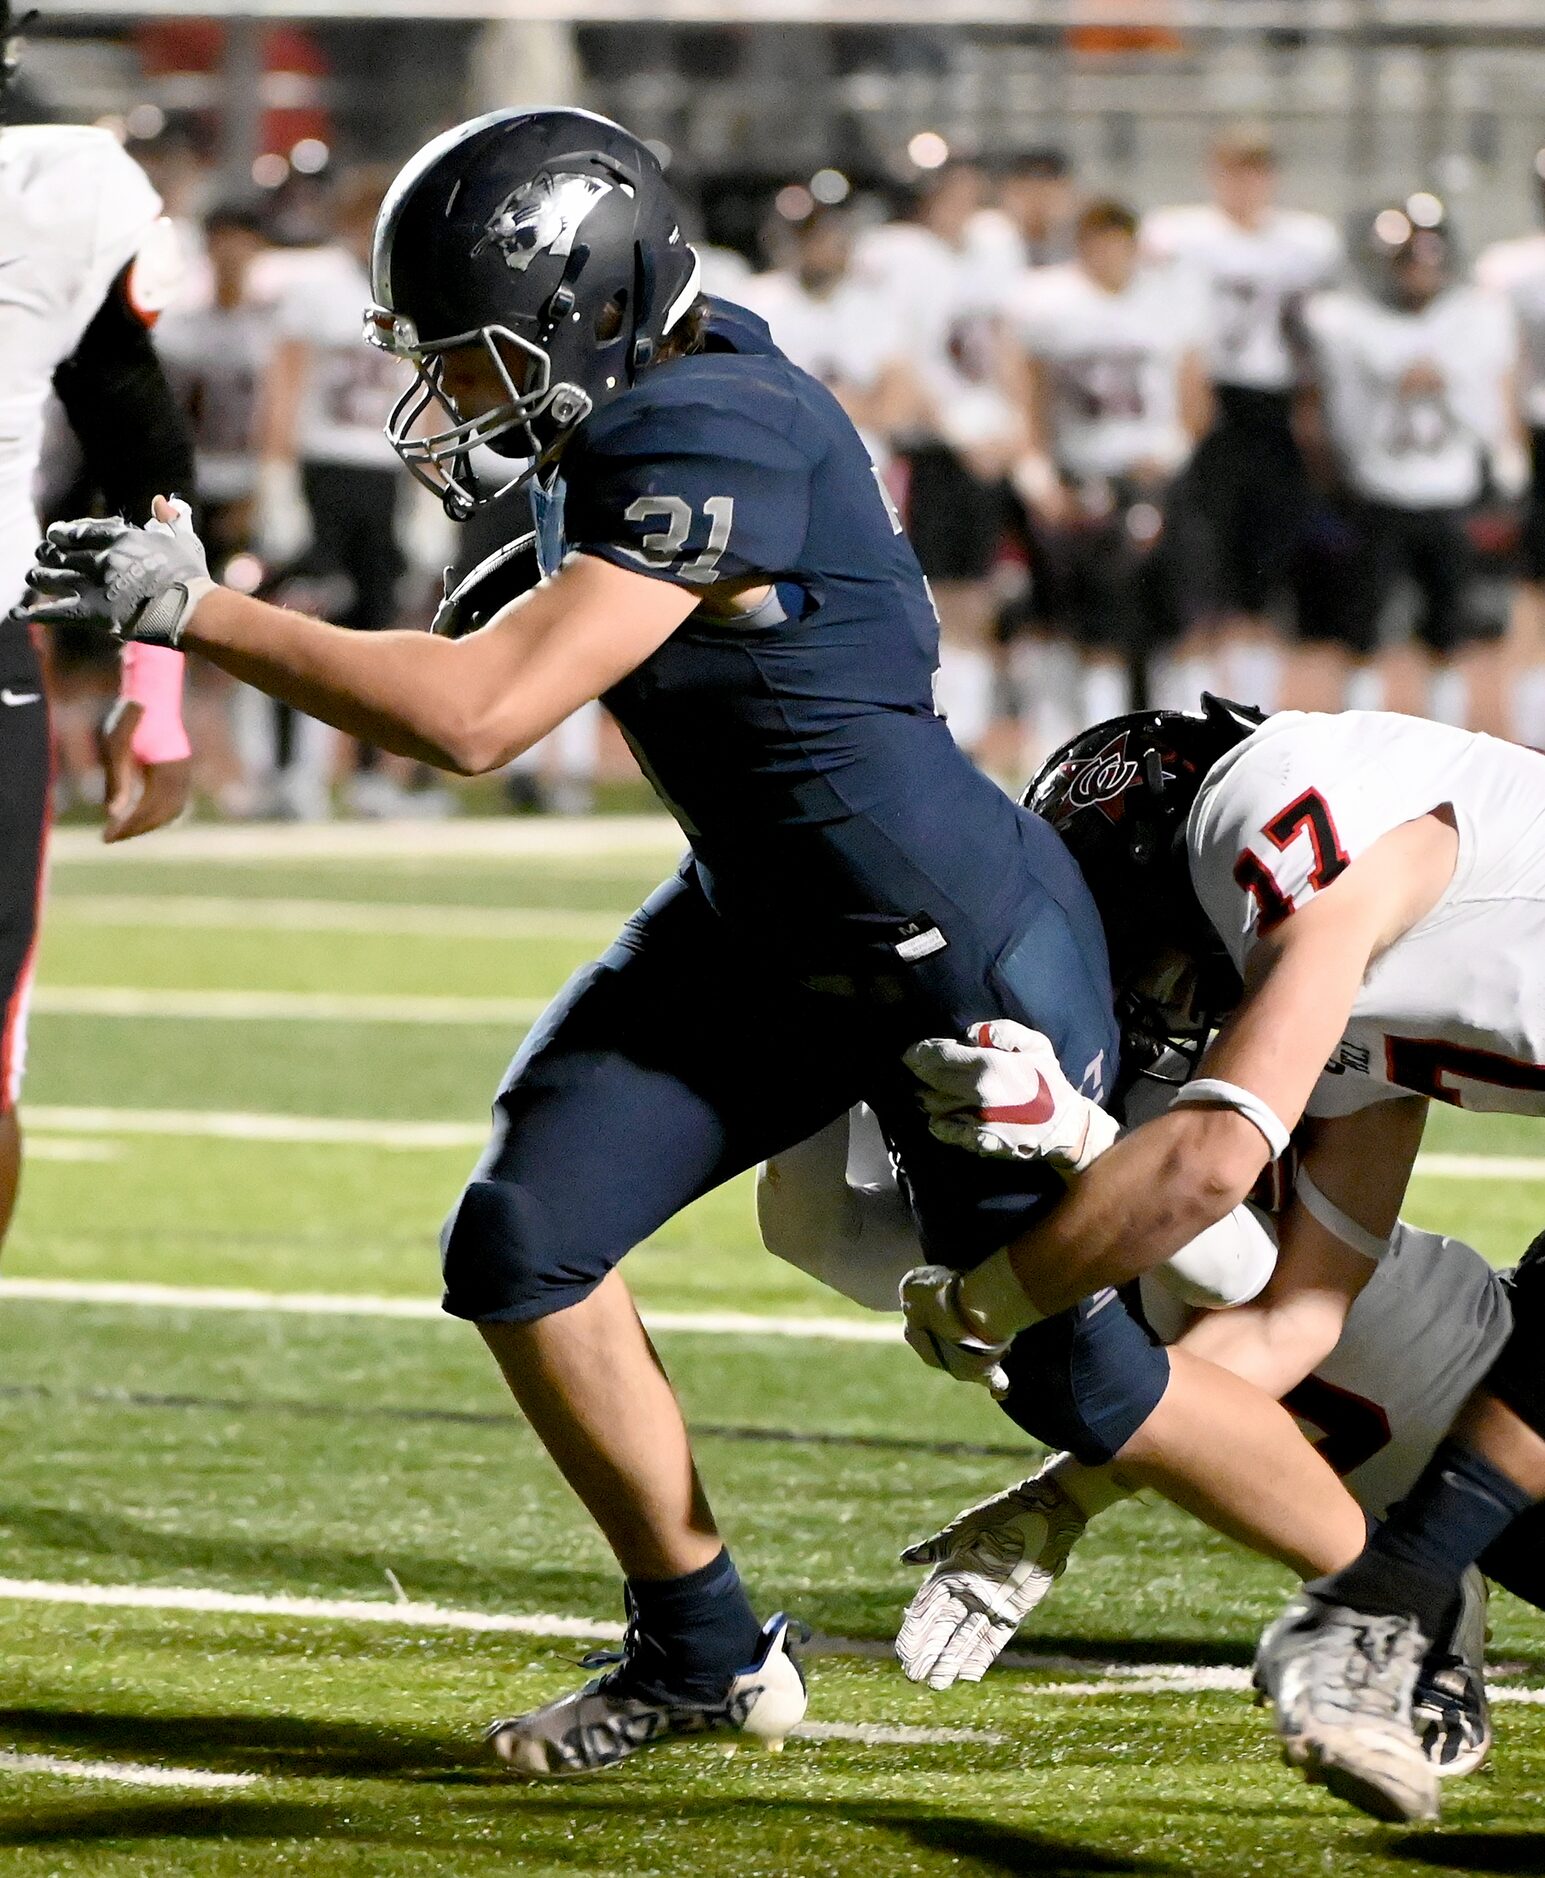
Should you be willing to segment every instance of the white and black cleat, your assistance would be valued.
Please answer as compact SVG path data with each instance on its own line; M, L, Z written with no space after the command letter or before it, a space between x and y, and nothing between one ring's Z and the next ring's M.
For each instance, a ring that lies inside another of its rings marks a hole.
M1482 1573L1473 1565L1463 1577L1459 1612L1449 1633L1434 1644L1419 1672L1413 1698L1413 1723L1424 1752L1441 1779L1460 1778L1475 1772L1485 1763L1494 1739L1485 1680L1485 1658L1488 1585Z
M1302 1593L1263 1635L1256 1657L1255 1682L1262 1699L1270 1703L1285 1762L1348 1803L1382 1821L1401 1823L1438 1818L1440 1776L1422 1748L1412 1717L1414 1686L1429 1645L1414 1620L1404 1616L1373 1616Z
M804 1716L807 1704L806 1684L793 1647L808 1633L780 1612L763 1627L757 1658L729 1681L722 1697L710 1702L684 1700L652 1688L638 1676L630 1638L620 1653L587 1656L587 1666L608 1662L615 1666L580 1689L520 1716L493 1722L484 1738L511 1774L524 1779L559 1779L585 1776L616 1765L643 1750L687 1737L724 1733L775 1752Z

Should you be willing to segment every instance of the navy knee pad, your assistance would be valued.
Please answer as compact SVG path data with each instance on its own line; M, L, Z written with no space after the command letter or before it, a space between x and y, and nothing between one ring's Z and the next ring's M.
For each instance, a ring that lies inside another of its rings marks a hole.
M1109 1289L1017 1335L1003 1364L1011 1389L1000 1405L1016 1424L1053 1448L1066 1450L1082 1463L1096 1467L1113 1459L1149 1417L1166 1391L1170 1370L1168 1352L1131 1313L1121 1295Z
M442 1229L443 1308L450 1314L474 1321L527 1322L580 1302L616 1262L596 1252L581 1258L562 1239L549 1207L517 1182L503 1180L472 1179Z

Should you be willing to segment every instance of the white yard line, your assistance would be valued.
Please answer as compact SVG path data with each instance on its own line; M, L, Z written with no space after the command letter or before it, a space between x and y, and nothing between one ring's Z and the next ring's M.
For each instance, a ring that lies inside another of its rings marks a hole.
M1545 1157L1499 1156L1443 1153L1424 1153L1418 1157L1414 1173L1428 1178L1473 1181L1497 1180L1532 1181L1545 1180Z
M134 987L42 985L32 992L32 1010L47 1015L166 1019L397 1023L437 1026L452 1025L508 1026L530 1024L547 1006L550 999L297 992L257 990L150 989Z
M158 1309L258 1312L284 1314L448 1321L437 1302L429 1299L185 1286L149 1283L13 1278L0 1278L0 1301L76 1303ZM857 1343L896 1344L902 1339L899 1322L888 1318L862 1319L758 1315L730 1312L644 1311L646 1327L664 1333L780 1338Z
M153 842L138 844L127 864L197 861L239 865L261 862L409 859L461 861L535 857L612 857L655 866L681 853L685 841L677 825L664 815L454 819L446 822L350 823L299 825L192 825L162 830ZM103 844L97 829L75 826L54 831L52 854L60 862L125 865L123 851Z
M28 1104L25 1112L31 1153L46 1142L52 1130L71 1135L195 1137L263 1144L361 1146L400 1150L476 1149L487 1141L487 1125L440 1121L375 1121L358 1118L305 1116L256 1112L82 1107Z
M838 1740L870 1745L930 1745L956 1744L1003 1745L1008 1738L998 1732L977 1729L860 1723L806 1721L792 1731L793 1737L814 1740Z
M557 940L592 946L609 944L627 917L624 912L596 912L570 908L517 908L288 898L222 898L197 896L57 893L50 899L50 918L56 923L77 922L94 926L339 933L432 938L438 940Z
M165 1788L223 1790L246 1788L258 1783L258 1774L222 1773L203 1770L103 1761L80 1761L56 1756L0 1751L0 1774L37 1775L146 1788Z
M104 1163L121 1159L125 1152L123 1145L116 1141L97 1139L84 1140L29 1132L26 1149L29 1161L47 1161L71 1163Z

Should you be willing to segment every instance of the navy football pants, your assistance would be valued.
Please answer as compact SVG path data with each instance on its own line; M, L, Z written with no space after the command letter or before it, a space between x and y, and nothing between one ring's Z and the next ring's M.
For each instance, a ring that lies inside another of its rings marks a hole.
M844 992L811 989L771 957L757 959L713 911L688 869L656 891L601 960L582 969L538 1022L512 1063L495 1101L493 1136L442 1235L446 1310L479 1322L529 1322L578 1302L635 1246L703 1192L816 1132L861 1099L873 1107L896 1156L928 1255L966 1269L1012 1238L1062 1190L1054 1174L1021 1164L982 1160L930 1136L900 1052L925 1034L956 1034L981 1017L1011 1016L1052 1034L1075 1084L1105 1050L1105 1079L1114 1074L1109 1001L1096 989L1059 906L1047 899L1024 921L1020 939L993 956L959 923L944 951ZM1009 1413L1036 1436L1097 1461L1114 1454L1158 1402L1168 1377L1167 1361L1118 1302L1108 1296L1027 1332L1012 1351Z

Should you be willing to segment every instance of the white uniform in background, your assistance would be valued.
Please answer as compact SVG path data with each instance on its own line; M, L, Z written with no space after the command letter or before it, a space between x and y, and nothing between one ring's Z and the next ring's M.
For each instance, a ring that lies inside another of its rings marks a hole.
M1325 217L1296 210L1272 209L1257 228L1246 228L1212 204L1158 209L1144 220L1142 233L1145 250L1154 261L1168 262L1192 276L1205 296L1210 371L1215 383L1284 392L1295 383L1296 365L1288 327L1294 309L1310 294L1330 284L1342 267L1343 245L1334 225Z
M1183 464L1191 444L1180 418L1180 371L1185 356L1203 341L1199 307L1158 270L1140 270L1121 293L1108 292L1076 263L1025 271L1016 284L1007 308L1011 329L1027 353L1046 367L1049 383L1052 452L1060 468L1076 480L1120 477L1146 462L1173 472Z
M1404 509L1461 508L1481 494L1488 457L1502 447L1507 437L1506 379L1516 360L1516 333L1511 313L1503 302L1477 288L1460 285L1446 289L1419 311L1408 311L1359 294L1333 292L1313 298L1304 314L1319 373L1329 431L1353 489L1369 500ZM1406 392L1401 382L1412 367L1424 363L1434 366L1444 380L1440 391Z
M765 320L776 345L796 366L833 388L870 392L887 369L905 358L905 341L889 301L864 280L849 271L826 294L812 295L794 270L777 270L754 276L742 285L739 302ZM883 462L887 454L884 440L866 429L861 432L875 462Z
M276 337L306 342L313 350L298 422L298 452L302 461L397 471L401 465L384 432L391 411L406 385L401 368L390 356L363 341L363 312L372 295L365 266L341 246L316 250L282 293L274 309Z
M263 309L246 303L230 309L210 304L177 308L164 317L157 328L157 350L192 425L197 456L200 498L207 504L225 504L249 499L256 494L259 463L257 428L258 395L273 347L273 320Z
M1413 1092L1469 1109L1545 1116L1545 756L1508 742L1403 715L1360 712L1329 714L1280 713L1222 759L1208 775L1192 809L1187 837L1193 883L1207 915L1242 971L1262 933L1311 898L1389 830L1447 804L1456 818L1460 849L1454 878L1434 911L1380 955L1367 970L1336 1057L1311 1096L1308 1114L1328 1118Z
M159 311L176 283L176 244L162 218L162 203L145 174L107 131L85 126L24 126L0 131L0 617L20 598L40 535L33 495L54 373L76 350L120 272L135 263L131 292L147 316Z
M1545 430L1545 233L1495 244L1484 251L1475 266L1476 285L1506 299L1514 313L1519 339L1519 395L1523 421L1532 429Z

